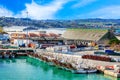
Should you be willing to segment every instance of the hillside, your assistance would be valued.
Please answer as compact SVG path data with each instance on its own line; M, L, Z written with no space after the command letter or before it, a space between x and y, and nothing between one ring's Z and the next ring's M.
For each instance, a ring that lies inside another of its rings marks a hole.
M120 19L98 19L100 18L92 19L85 19L69 20L33 20L26 18L21 18L5 17L0 17L0 26L4 26L2 27L6 26L10 27L11 26L28 26L42 28L80 28L78 27L82 28L80 27L85 28L91 28L95 27L96 28L107 27L112 26L116 28L116 27L120 27Z

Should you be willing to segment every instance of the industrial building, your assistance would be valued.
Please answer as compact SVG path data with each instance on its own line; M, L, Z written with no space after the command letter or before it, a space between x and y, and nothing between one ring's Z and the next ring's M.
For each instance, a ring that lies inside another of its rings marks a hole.
M74 44L78 46L95 46L96 44L107 45L109 43L110 39L116 38L115 37L112 31L105 29L81 29L77 28L75 29L67 29L66 31L62 36L64 39L65 44L72 45L70 44Z

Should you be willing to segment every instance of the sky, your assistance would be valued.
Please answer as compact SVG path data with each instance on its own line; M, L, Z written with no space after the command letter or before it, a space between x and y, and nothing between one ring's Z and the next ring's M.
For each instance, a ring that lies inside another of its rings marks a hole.
M9 17L24 18L28 17L28 18L40 20L43 19L68 19L82 19L95 18L112 19L120 19L120 0L0 0L0 17L4 16Z

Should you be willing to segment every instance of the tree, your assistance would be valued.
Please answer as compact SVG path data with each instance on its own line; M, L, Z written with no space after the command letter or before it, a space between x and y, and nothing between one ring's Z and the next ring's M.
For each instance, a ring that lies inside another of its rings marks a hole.
M3 27L0 27L0 33L4 32L3 29Z
M112 39L109 41L109 43L110 45L115 44L119 44L120 42L120 40L119 40L116 38Z

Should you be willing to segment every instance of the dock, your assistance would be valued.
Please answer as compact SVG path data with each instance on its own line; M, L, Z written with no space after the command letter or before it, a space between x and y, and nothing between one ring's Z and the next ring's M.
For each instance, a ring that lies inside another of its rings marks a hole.
M27 54L31 52L34 53L34 50L30 48L20 48L18 49L0 49L0 58L14 58L18 56L27 56Z
M41 49L36 50L36 53L32 52L31 53L27 53L19 52L21 50L26 50L24 51L31 50L33 49L5 49L3 50L4 49L0 50L1 51L8 51L6 50L11 51L18 51L18 53L15 53L19 56L29 56L27 55L34 57L34 58L38 58L44 61L49 62L53 61L55 65L57 65L59 67L66 68L68 70L72 70L70 69L75 70L79 70L81 65L83 68L87 63L87 66L94 68L95 68L100 72L105 73L103 74L108 75L116 78L120 78L120 73L119 73L115 70L106 69L106 66L120 65L120 63L118 62L112 62L100 61L87 59L83 59L81 55L77 55L71 54L73 55L68 54L58 53L45 50L41 50ZM54 60L56 59L57 61ZM59 61L61 62L58 62Z
M69 63L73 64L76 69L82 62L84 67L84 64L88 64L87 65L96 67L98 71L99 71L105 74L106 75L112 76L113 77L120 78L120 73L119 73L114 70L112 70L106 69L106 66L120 65L120 63L118 62L111 62L101 61L86 59L82 59L80 55L72 55L59 53L51 52L44 50L46 51L42 50L37 50L38 57L40 55L44 55L49 54L48 58L49 56L53 56L51 57L59 59L64 59L65 63ZM98 68L99 65L101 68Z

